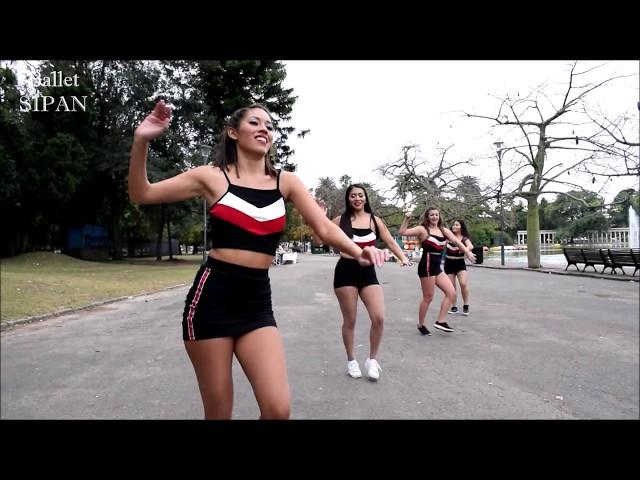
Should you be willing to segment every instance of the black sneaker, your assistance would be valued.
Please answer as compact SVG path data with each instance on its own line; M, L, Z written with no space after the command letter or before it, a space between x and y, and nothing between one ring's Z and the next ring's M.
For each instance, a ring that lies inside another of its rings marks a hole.
M448 309L448 314L454 314L458 313L458 309L457 306L451 306L449 310Z
M418 329L422 335L426 335L431 336L431 334L429 330L423 325L418 325Z
M453 332L454 330L446 323L448 322L435 322L434 325L434 327L443 331L448 332Z
M470 315L469 314L469 305L463 305L463 309L462 314L466 316Z

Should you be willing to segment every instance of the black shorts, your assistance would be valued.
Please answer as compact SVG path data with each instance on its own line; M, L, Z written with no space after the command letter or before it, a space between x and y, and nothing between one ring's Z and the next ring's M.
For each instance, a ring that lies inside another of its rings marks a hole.
M208 257L207 261L199 269L185 302L182 325L184 341L224 337L238 337L251 331L266 326L276 326L272 307L270 281L267 269L256 269L228 263Z
M433 252L425 252L422 256L418 265L418 274L420 278L427 277L436 276L442 272L441 268L442 254Z
M467 270L466 267L466 263L464 258L455 259L445 258L444 270L446 274L456 274L461 271Z
M333 285L334 289L349 286L353 286L359 289L369 285L375 285L379 284L374 265L366 266L362 266L355 260L341 257L337 263L335 268Z

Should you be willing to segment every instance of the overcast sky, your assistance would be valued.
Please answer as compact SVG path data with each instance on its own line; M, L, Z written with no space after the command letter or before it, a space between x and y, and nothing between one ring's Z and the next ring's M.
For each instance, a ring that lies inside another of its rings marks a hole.
M293 89L298 98L293 108L292 123L297 129L311 129L311 133L303 139L292 138L291 145L296 151L292 160L298 165L297 174L308 187L315 187L320 177L329 176L337 180L344 174L351 176L353 181L366 181L382 187L384 183L374 171L376 167L400 156L400 147L408 143L419 144L423 159L435 158L437 145L456 144L451 151L452 158L478 157L478 166L465 172L488 182L494 178L495 159L492 150L494 140L509 140L501 137L502 131L490 131L490 122L476 119L463 119L458 111L463 109L471 113L495 115L498 105L497 96L525 94L546 81L549 92L562 92L568 78L568 61L285 61L287 75L285 86ZM613 87L604 87L590 96L589 102L616 116L625 111L638 118L638 81L639 61L616 61L612 62L579 62L579 70L607 63L592 79L603 79L616 74L636 74L633 78L617 81ZM637 178L627 178L608 183L605 196L610 197L623 188L637 186Z
M406 144L419 144L421 157L426 160L437 159L437 147L454 145L448 155L453 160L474 157L476 166L462 173L480 178L482 183L490 183L498 177L493 142L500 139L507 145L514 140L513 134L503 129L491 129L491 122L461 117L460 110L494 116L500 103L496 97L524 95L546 82L548 95L564 93L568 76L569 61L330 61L313 60L309 61L285 61L287 76L284 83L298 98L293 108L292 123L298 130L311 129L303 140L291 135L290 144L295 151L292 161L298 165L297 173L308 188L317 187L319 177L328 176L337 181L346 173L354 182L367 181L382 190L389 186L375 171L376 167L400 157L400 148ZM624 112L638 119L639 79L640 61L614 61L610 62L579 62L578 69L583 71L598 65L604 65L588 78L600 80L619 74L633 74L632 78L622 79L589 94L588 103L609 113L612 118ZM607 183L603 193L608 201L623 188L638 187L638 177L623 177ZM591 185L590 178L581 178L588 189L598 189L601 184Z

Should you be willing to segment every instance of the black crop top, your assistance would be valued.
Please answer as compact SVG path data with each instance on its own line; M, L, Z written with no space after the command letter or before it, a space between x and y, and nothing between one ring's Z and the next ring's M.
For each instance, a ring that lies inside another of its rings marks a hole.
M465 255L463 251L457 245L450 242L448 243L447 244L447 256L457 258L463 259ZM462 237L461 241L463 244L467 241L466 237Z
M374 231L370 228L358 228L352 227L353 234L352 238L353 242L357 244L360 248L364 248L368 246L375 246L377 237Z
M278 171L276 188L267 190L250 188L232 184L225 171L221 168L228 182L228 189L216 203L210 208L212 237L212 248L228 248L253 251L270 255L274 255L282 232L285 226L285 203L279 188L279 181L280 171Z
M432 234L428 231L429 235L422 243L423 251L425 253L441 253L447 244L447 240L443 237Z
M360 248L364 248L368 246L375 246L377 237L376 233L370 228L358 228L352 227L352 241L357 244ZM375 222L373 215L370 215L370 225ZM377 223L375 223L375 227L377 232Z

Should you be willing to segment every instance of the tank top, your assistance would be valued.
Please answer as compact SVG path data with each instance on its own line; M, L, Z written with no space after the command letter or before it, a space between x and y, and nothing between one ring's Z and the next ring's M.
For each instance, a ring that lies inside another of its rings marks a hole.
M423 248L423 253L435 253L442 254L444 249L447 244L447 240L443 237L431 234L427 228L429 236L421 243Z
M364 248L368 246L375 246L377 237L376 234L370 227L366 228L356 228L352 227L353 234L352 239L360 248ZM372 218L371 216L370 221L371 225Z
M211 216L212 248L228 248L253 251L270 255L274 255L282 232L284 230L286 217L284 200L279 189L279 179L281 171L277 172L277 184L275 189L258 189L236 185L231 183L225 171L221 168L228 183L228 189L216 203L208 210Z
M456 259L458 258L463 259L464 257L464 252L455 244L450 243L452 242L448 242L447 245L447 250L446 255L449 257L455 257L451 259ZM462 237L461 242L464 244L467 239L465 238L467 237Z

